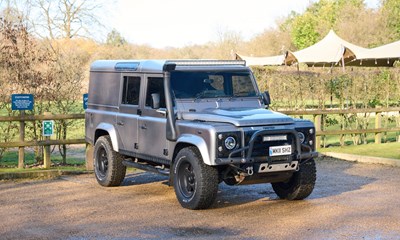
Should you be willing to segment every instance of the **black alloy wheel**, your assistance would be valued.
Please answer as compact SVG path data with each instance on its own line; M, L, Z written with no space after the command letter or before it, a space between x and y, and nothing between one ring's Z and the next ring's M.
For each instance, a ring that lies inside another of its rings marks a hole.
M183 161L185 162L181 163L177 172L178 180L178 186L181 193L184 197L188 199L192 198L195 193L197 184L196 181L196 177L193 170L193 166L187 161Z
M102 136L97 139L94 148L94 169L95 175L97 180L100 185L108 187L113 186L119 186L123 182L126 172L126 166L123 165L122 162L124 160L124 156L115 151L114 151L110 137L111 136Z
M99 176L99 178L104 179L106 176L108 168L108 161L107 152L103 145L102 147L101 145L97 153L96 160L97 172Z
M182 207L194 210L197 209L206 209L212 205L217 195L219 179L218 178L218 170L214 167L205 164L198 149L195 147L188 147L180 150L176 156L173 165L173 183L176 196Z

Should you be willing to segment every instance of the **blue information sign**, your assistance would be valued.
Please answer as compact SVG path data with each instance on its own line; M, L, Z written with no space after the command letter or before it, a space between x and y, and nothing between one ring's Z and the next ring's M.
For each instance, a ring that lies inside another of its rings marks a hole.
M33 94L12 94L11 97L12 106L12 110L33 110L34 103L34 99Z
M83 94L83 109L87 109L88 103L88 93L84 93L86 94Z

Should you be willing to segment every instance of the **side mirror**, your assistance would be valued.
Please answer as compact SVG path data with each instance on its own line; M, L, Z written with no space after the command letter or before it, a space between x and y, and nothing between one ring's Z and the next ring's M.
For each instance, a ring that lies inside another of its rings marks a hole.
M160 94L158 93L155 93L151 94L152 101L151 103L151 107L154 109L159 109L160 107Z
M263 102L266 106L267 109L271 103L271 100L270 95L268 91L264 91L266 92L262 93Z

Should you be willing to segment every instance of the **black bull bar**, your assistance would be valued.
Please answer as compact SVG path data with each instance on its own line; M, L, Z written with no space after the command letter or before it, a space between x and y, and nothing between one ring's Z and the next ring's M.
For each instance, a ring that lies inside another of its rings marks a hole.
M318 152L314 152L308 145L302 144L311 151L307 152L302 152L301 149L302 143L301 145L300 139L296 130L292 129L263 129L265 130L260 130L254 133L251 138L249 142L248 146L243 147L235 150L230 153L227 159L218 159L222 163L247 163L251 162L254 144L257 138L261 135L287 134L289 134L293 136L295 140L295 150L296 148L295 160L301 160L313 158L318 156ZM234 158L231 156L244 151L248 151L245 157L238 158Z

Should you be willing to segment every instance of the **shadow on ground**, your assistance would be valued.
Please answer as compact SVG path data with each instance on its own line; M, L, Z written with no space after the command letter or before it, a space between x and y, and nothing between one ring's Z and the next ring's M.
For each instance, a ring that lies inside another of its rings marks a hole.
M345 192L355 191L376 180L375 178L349 174L348 172L357 163L341 161L331 158L320 158L316 160L317 168L317 181L313 192L307 199L316 199L339 195ZM279 199L269 183L265 184L245 185L231 186L221 183L219 186L219 191L215 202L212 208L222 208L236 205L247 204L247 203L259 200L272 201L278 201ZM136 172L127 174L122 186L132 186L160 182L160 184L168 185L168 178L169 177L146 172ZM172 186L169 190L173 191Z

